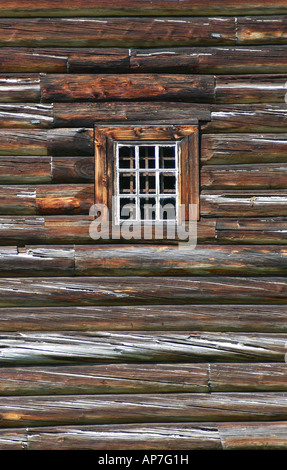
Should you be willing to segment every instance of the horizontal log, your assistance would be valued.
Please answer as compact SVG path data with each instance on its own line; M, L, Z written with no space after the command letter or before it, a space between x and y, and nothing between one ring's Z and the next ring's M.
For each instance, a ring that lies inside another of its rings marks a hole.
M243 449L246 450L282 450L286 449L287 442L286 429L286 422L275 422L253 423L219 423L218 428L223 450L235 450L239 451Z
M277 243L287 243L286 219L282 218L251 219L247 218L237 219L222 219L222 218L217 221L216 237L219 243L221 242L226 243L259 243L270 243L271 240L277 239Z
M273 163L277 162L286 163L287 139L287 134L248 134L226 134L206 134L201 136L201 164L231 164L258 163Z
M259 364L251 363L247 365L242 363L230 363L226 364L218 363L219 364L213 363L210 366L209 382L211 391L263 391L286 391L287 387L286 383L287 373L286 363L263 363Z
M151 15L164 16L168 15L181 16L189 15L193 16L208 15L235 15L233 14L262 15L283 14L287 13L287 8L284 0L278 0L275 4L269 3L265 0L259 0L251 3L246 0L240 0L235 5L232 1L220 0L216 0L210 3L210 0L197 1L187 0L181 0L180 9L176 0L163 0L159 1L154 4L146 0L139 2L141 3L130 0L122 0L115 5L113 1L95 0L91 3L86 0L79 0L75 1L69 0L63 4L59 4L57 0L42 0L40 4L33 0L29 0L29 4L25 8L20 0L6 0L0 11L1 17L29 17L64 16L68 17L87 16L102 16L100 15L115 16L129 15L136 16L146 16Z
M287 303L287 286L286 277L226 277L222 276L194 277L148 277L144 279L140 277L80 277L76 279L65 277L55 279L45 278L0 278L0 307L60 306L117 305L177 304L200 303L214 304L218 302L225 304L264 303L283 304Z
M104 123L111 124L112 122L121 123L149 122L149 123L162 121L182 124L194 122L198 120L206 120L210 119L210 106L206 104L171 102L112 102L110 103L54 103L53 107L54 111L54 123L55 127L94 127L95 123Z
M0 73L33 73L37 72L48 73L88 73L115 72L129 72L129 49L111 48L44 48L6 47L0 49Z
M287 120L286 115L286 103L280 104L245 104L211 105L211 121L202 125L202 131L206 133L223 132L264 133L262 132L268 133L285 132Z
M170 330L179 331L199 331L252 332L287 333L287 307L283 305L214 305L210 305L168 305L168 307L159 305L146 306L111 306L51 307L14 307L0 309L0 331L66 331L74 330L79 331L166 331Z
M191 17L181 19L165 18L143 18L145 17L123 18L102 17L97 19L89 18L5 18L0 20L0 46L43 47L150 47L201 45L235 44L236 39L235 28L236 30L235 18L219 18Z
M249 190L242 191L238 190L234 191L230 190L204 190L201 194L200 202L201 206L201 216L218 217L218 216L231 217L255 217L259 216L276 217L276 216L283 217L287 215L287 194L286 190L253 190L255 191Z
M39 102L41 98L40 77L39 75L30 75L28 76L13 75L9 76L5 75L0 75L0 103L7 102L19 102L23 101L24 96L26 102Z
M286 393L272 392L259 393L241 392L228 394L220 393L208 394L204 393L156 394L142 394L107 395L103 396L99 395L66 396L58 397L53 396L33 397L2 397L0 406L1 418L0 427L46 426L57 425L74 425L130 423L184 422L211 421L247 421L286 420L287 409L286 400Z
M41 96L43 102L77 102L127 100L159 100L174 101L181 100L201 103L204 102L209 103L214 102L214 77L206 75L202 76L184 75L126 74L116 75L112 74L92 75L81 75L77 74L69 75L53 75L41 76ZM0 83L0 98L1 96L1 81Z
M111 365L98 364L96 365L83 365L48 367L6 367L1 369L0 388L0 395L19 395L47 395L111 393L155 393L178 392L208 392L208 364L117 364Z
M277 46L269 46L265 45L263 46L207 47L204 48L196 47L153 49L131 49L130 66L132 72L169 73L203 73L226 74L267 73L287 73L287 67L285 45Z
M287 76L275 75L251 75L249 76L243 75L235 76L216 76L216 82L215 97L216 103L282 103L284 102L287 90L286 87L286 82Z
M286 275L287 266L283 259L287 257L287 249L278 245L261 247L249 246L231 247L227 245L219 246L209 246L190 248L167 246L155 247L115 245L89 246L63 246L27 246L19 248L6 246L0 247L0 256L1 264L0 277L29 275L30 270L36 276L60 276L64 274L68 276L156 276L171 275L175 276L192 275L238 275L242 274L246 276L261 275Z
M36 105L24 104L0 104L0 128L15 128L26 129L41 128L53 128L53 106L49 105L35 104ZM25 98L26 100L26 96L22 94Z
M286 20L286 16L272 16L268 17L244 17L238 18L237 25L237 40L238 44L286 44L287 35Z
M91 206L94 202L94 189L93 185L78 185L73 184L69 185L30 185L10 186L6 185L0 186L0 202L1 206L0 211L1 214L31 215L44 214L84 214L88 214Z
M90 228L94 218L93 216L84 215L78 216L76 214L72 216L47 216L43 217L31 216L0 216L0 232L2 245L13 245L18 244L23 245L23 239L28 244L56 244L69 244L73 243L80 244L91 244L93 240L90 235ZM201 243L212 243L215 239L215 225L216 221L211 219L203 219L197 222L197 241ZM145 243L153 243L156 239L158 243L173 243L178 244L178 237L169 240L156 238L156 232L151 240L146 240ZM112 240L112 229L108 240L100 239L97 243L118 243L118 239ZM141 234L140 239L134 239L132 243L142 243L143 238ZM123 238L120 243L131 243ZM189 227L185 230L188 234Z
M53 155L57 156L70 155L94 155L93 129L78 128L80 129L64 129L30 130L0 129L0 155L24 155L28 156Z
M42 364L53 365L59 364L96 363L149 362L232 362L284 362L286 351L287 333L282 333L200 332L187 333L175 332L84 332L30 332L14 333L6 332L0 335L1 365Z
M201 188L206 189L252 189L287 189L287 163L276 164L267 163L269 164L257 164L253 165L248 164L236 165L210 165L206 166L201 169Z

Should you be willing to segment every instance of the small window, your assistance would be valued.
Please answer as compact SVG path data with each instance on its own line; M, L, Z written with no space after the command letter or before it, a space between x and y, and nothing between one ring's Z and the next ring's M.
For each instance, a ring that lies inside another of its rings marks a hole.
M189 220L189 205L197 205L197 220L199 212L199 166L198 143L198 127L194 125L172 126L129 126L121 125L117 126L95 126L95 203L107 206L109 218L114 224L120 225L129 219L138 223L147 222L152 224L163 223L181 223Z

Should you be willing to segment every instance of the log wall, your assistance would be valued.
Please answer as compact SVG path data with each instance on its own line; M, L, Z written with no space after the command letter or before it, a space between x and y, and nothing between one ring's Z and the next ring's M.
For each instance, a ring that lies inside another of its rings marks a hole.
M6 0L0 7L0 450L34 450L185 449L287 449L287 367L285 360L287 337L287 103L287 1L205 0L161 0L157 2L133 0L106 1L100 0L36 1ZM200 218L197 224L197 246L193 249L163 240L140 241L92 240L89 229L94 219L89 210L96 200L94 177L94 124L130 124L139 123L198 124L200 140Z

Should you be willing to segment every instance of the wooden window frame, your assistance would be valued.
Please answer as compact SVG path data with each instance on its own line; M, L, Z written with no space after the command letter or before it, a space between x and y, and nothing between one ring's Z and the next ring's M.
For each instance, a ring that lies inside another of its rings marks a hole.
M185 208L180 215L180 223L188 222L190 213L189 209L190 205L196 205L196 219L199 220L199 138L198 125L194 124L176 125L163 125L159 124L151 125L144 124L130 125L95 125L94 133L95 153L95 204L105 205L109 209L110 220L112 220L112 199L115 192L115 161L114 157L115 153L114 149L117 142L156 142L173 141L178 142L179 156L179 186L178 203Z

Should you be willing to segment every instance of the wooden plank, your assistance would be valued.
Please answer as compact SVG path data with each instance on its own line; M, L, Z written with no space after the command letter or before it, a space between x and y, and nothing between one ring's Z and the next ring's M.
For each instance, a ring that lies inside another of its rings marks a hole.
M7 396L20 395L55 395L109 393L144 393L189 392L208 392L208 364L164 364L122 364L106 365L102 364L92 365L81 365L50 367L8 367L2 368L0 382L0 395Z
M238 44L286 44L287 39L286 16L280 16L258 17L246 17L238 18L237 23L237 40Z
M251 3L244 0L240 0L235 5L232 1L220 0L216 0L212 2L209 0L181 0L180 9L176 0L165 0L157 1L155 5L146 0L139 1L122 0L115 5L113 1L95 0L91 3L86 0L78 0L76 1L68 0L63 4L59 4L57 0L42 0L40 4L35 0L29 0L29 4L25 8L20 0L6 0L4 6L1 5L0 14L1 17L28 17L65 16L69 17L86 16L120 16L124 15L141 16L147 16L151 15L164 16L168 15L175 16L184 16L189 15L193 16L210 15L264 15L283 14L287 13L287 8L284 0L278 0L275 4L269 3L265 0L259 0Z
M0 309L0 331L68 331L72 330L79 331L163 331L169 330L178 331L191 331L252 332L287 333L287 305L238 305L234 304L224 305L177 305L173 305L117 306L45 307L14 307Z
M220 393L212 394L200 393L158 394L144 394L98 395L66 396L58 397L54 396L32 397L2 397L0 406L2 427L9 427L65 425L76 425L124 423L190 422L220 420L218 421L286 420L286 393L273 392L257 393L240 392L242 393Z
M102 17L97 19L89 18L5 18L0 20L0 46L41 47L150 47L201 45L234 44L236 39L235 34L235 18L219 18L196 17L190 17L182 19L164 18L123 18Z
M201 194L200 202L201 206L201 216L218 217L218 216L231 217L255 217L259 216L276 217L276 216L283 217L287 215L287 195L286 190L253 190L255 191L249 190L242 191L238 190L234 191L230 190L204 190Z
M215 78L216 87L215 90L215 95L216 103L282 103L284 102L287 90L286 87L287 76L276 75L255 75L219 76Z
M287 139L287 134L248 134L250 133L236 134L206 134L201 136L201 164L226 164L263 163L273 163L277 162L286 163Z
M236 165L210 165L206 166L201 169L201 188L206 189L208 188L213 189L256 189L287 189L287 163L275 164L257 164L253 165L248 164Z
M223 304L250 304L257 303L264 304L268 303L279 304L287 304L287 283L285 277L227 277L223 276L193 277L150 277L144 278L140 277L78 277L74 279L68 277L55 279L45 278L0 278L0 307L60 306L117 305L177 304L202 303L213 304L219 302Z
M56 214L88 213L91 206L94 202L94 192L93 185L80 185L72 184L70 185L22 185L18 186L16 185L10 186L6 185L0 186L0 190L1 214L27 215Z
M77 74L69 75L50 75L41 76L41 96L43 102L77 102L127 100L139 100L147 101L151 100L180 101L202 102L209 103L214 102L214 77L206 75L202 76L184 75L127 74L113 75L115 74L87 75L81 75Z
M218 423L218 430L222 444L223 450L260 450L264 451L271 450L285 450L287 445L286 422L266 422L260 423L256 422L244 423Z
M209 378L210 390L214 392L225 391L286 391L287 387L287 372L286 363L251 363L247 364L239 363L231 363L221 364L212 363L210 366L210 373Z
M177 332L98 332L52 332L33 332L27 331L22 333L6 332L0 335L1 343L1 365L45 365L88 363L100 363L163 362L167 363L180 362L284 362L286 347L287 333L282 333L200 332L187 333Z
M0 128L25 128L29 129L38 128L49 128L53 127L53 106L49 105L35 104L37 105L24 104L0 104ZM24 95L22 94L22 99L25 95Z
M205 73L224 74L271 73L287 73L286 45L265 45L260 46L238 46L232 47L228 46L220 47L196 47L172 48L132 49L131 53L130 62L132 72L151 73L157 72L158 73ZM232 8L236 8L234 4Z
M23 95L25 98L25 102L39 102L41 97L40 82L40 76L31 74L28 76L23 76L16 74L18 75L0 75L0 102L2 103L19 102L23 101Z
M93 127L97 124L105 123L109 124L113 123L122 124L144 122L152 123L161 121L166 122L185 124L195 122L198 120L208 120L210 117L210 106L207 104L172 102L167 103L154 101L155 102L120 102L100 103L54 103L53 107L54 111L54 123L55 127Z
M248 218L244 219L221 219L223 218L217 220L216 238L218 242L227 243L259 243L263 244L274 243L284 244L287 243L287 235L286 226L287 220L283 218L266 218L262 219L258 218L250 219Z
M202 125L202 130L207 133L222 132L231 132L258 133L264 132L268 133L285 132L287 120L286 115L286 103L280 104L245 104L211 105L211 121Z
M57 156L70 155L94 155L93 133L93 129L79 128L74 129L61 129L33 130L0 129L0 155L24 155L29 156L38 155L53 155Z
M28 156L30 157L22 156L0 156L0 184L29 184L38 183L43 184L51 182L51 157L39 156Z

